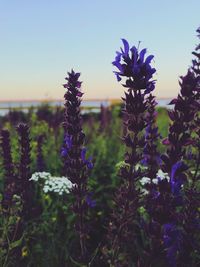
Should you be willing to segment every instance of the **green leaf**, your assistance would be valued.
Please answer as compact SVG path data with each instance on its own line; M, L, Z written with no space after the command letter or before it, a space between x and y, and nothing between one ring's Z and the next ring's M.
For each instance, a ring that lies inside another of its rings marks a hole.
M87 267L87 265L85 265L76 261L71 257L70 256L71 261L75 264L77 265L75 266L82 267Z
M9 249L13 249L17 247L21 246L23 238L22 236L20 239L15 241L11 243L9 247L11 248Z

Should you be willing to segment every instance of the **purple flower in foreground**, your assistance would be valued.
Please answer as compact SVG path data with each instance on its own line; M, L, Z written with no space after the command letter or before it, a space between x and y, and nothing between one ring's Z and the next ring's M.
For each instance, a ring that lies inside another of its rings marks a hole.
M88 206L93 207L95 203L88 192L87 183L90 170L93 166L93 164L91 161L91 157L86 160L86 149L84 146L85 136L82 130L81 116L80 111L81 98L83 94L80 89L82 82L79 81L80 73L75 73L72 69L72 71L68 73L68 77L66 77L67 83L63 85L66 90L65 96L65 116L64 127L65 135L63 145L61 152L65 166L65 174L71 182L75 184L71 191L73 196L74 196L74 200L72 208L76 218L75 228L78 233L79 237L80 247L80 256L79 260L83 263L87 263L88 257L86 243L88 235L88 227L86 223L87 214L88 210Z
M180 161L176 163L172 166L172 167L170 179L171 188L172 192L175 196L178 196L180 193L182 186L185 181L186 180L182 179L186 177L182 173L188 169L188 167L184 162Z
M156 179L156 174L159 170L161 161L159 151L158 153L157 143L160 138L160 134L158 132L158 128L156 125L156 118L157 114L155 110L157 104L155 100L155 98L151 93L147 98L147 112L145 118L146 123L145 136L145 145L143 151L143 160L140 162L143 164L147 167L148 167L147 172L145 175L151 179L151 182L155 177Z
M155 81L151 79L156 70L149 65L153 57L154 56L150 56L145 59L146 49L144 49L139 53L136 47L129 48L128 42L124 39L122 39L124 46L121 52L117 52L115 60L112 64L120 70L115 73L119 82L124 76L125 80L125 84L123 85L127 90L124 97L122 98L124 102L124 107L123 111L124 115L124 121L125 131L122 139L126 147L126 152L124 158L125 163L120 169L120 175L122 179L121 183L115 195L115 208L112 214L112 219L109 225L108 240L109 246L108 251L112 251L112 255L107 255L112 266L130 266L132 263L132 255L137 255L136 232L138 226L134 225L138 218L138 210L140 206L141 197L141 193L137 185L138 180L142 177L144 177L144 172L141 168L137 168L143 158L142 151L144 148L145 142L145 138L144 134L146 126L146 112L148 107L146 97L154 88ZM156 131L152 129L152 135L156 136ZM148 152L146 154L147 158L149 158ZM125 258L127 262L123 262Z
M74 88L78 88L78 89L82 86L80 85L83 83L78 80L80 76L80 73L75 73L73 69L71 72L72 73L68 72L68 77L65 78L66 81L67 79L67 83L62 85L64 86L63 87L68 89L69 90L74 92ZM77 95L81 93L82 94L79 90L77 90Z
M192 62L192 69L196 76L200 76L200 45L199 43L196 47L194 52L192 53L195 57L194 61L193 59ZM197 36L200 40L200 27L199 27L196 32L199 34ZM199 89L200 87L200 78L199 80Z
M62 147L61 150L61 155L62 157L66 157L68 153L67 149L64 147Z
M166 218L165 224L172 224L173 228L168 235L172 236L173 233L174 244L179 244L175 250L173 260L177 264L184 261L186 254L189 259L193 252L193 246L183 245L192 242L194 230L190 228L193 214L191 214L188 206L189 202L188 197L191 197L191 194L187 194L187 190L182 190L184 184L188 181L186 171L190 165L186 165L185 157L187 156L187 146L193 144L193 139L189 129L194 119L196 111L196 94L198 87L198 78L189 70L185 76L181 77L180 84L181 89L177 98L173 100L169 103L174 105L174 109L168 112L169 116L171 120L168 137L163 143L167 146L167 153L162 156L163 163L162 167L163 171L168 173L170 180L169 185L170 189L170 193L166 192L169 196L169 200L166 203L167 208L170 212L170 217ZM174 234L180 225L184 230L186 232L182 236L183 242L179 242L179 234ZM172 247L166 247L167 257L173 253ZM191 208L195 210L195 205ZM177 266L173 262L172 266Z
M168 261L171 267L176 267L177 265L177 257L179 250L180 250L183 239L183 234L181 230L176 226L177 225L172 223L168 223L163 226L163 241L167 251L167 253L166 253Z
M92 157L88 157L90 158L86 159L86 153L87 149L85 148L83 148L81 152L81 158L83 162L87 165L88 169L92 169L93 168Z
M66 145L68 149L71 149L72 145L72 136L68 135L66 135L64 139Z
M61 155L62 157L66 157L67 156L69 151L72 147L72 136L66 134L65 138L64 139L64 145L61 149Z
M152 80L152 77L155 72L155 68L152 68L150 64L154 56L150 55L145 60L146 49L141 50L140 54L138 50L134 45L131 49L128 43L125 39L122 39L122 41L124 46L123 50L121 47L121 52L116 52L117 54L114 61L111 63L116 67L117 67L119 71L114 71L118 81L121 81L122 77L127 77L126 84L125 82L124 87L130 88L134 90L145 90L144 93L147 94L154 90L155 86L155 80Z

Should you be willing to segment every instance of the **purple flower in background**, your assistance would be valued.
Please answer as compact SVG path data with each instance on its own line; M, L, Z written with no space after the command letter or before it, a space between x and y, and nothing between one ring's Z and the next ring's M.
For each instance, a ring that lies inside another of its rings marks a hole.
M32 213L33 201L33 196L34 194L32 182L29 180L31 176L30 168L31 158L30 134L30 129L28 125L23 123L21 123L16 127L18 134L19 138L20 152L20 158L18 174L18 193L21 197L23 205L23 208L21 216L22 216L23 220L27 221L31 219L33 215Z
M4 185L4 189L2 203L1 202L4 214L9 214L9 209L12 205L12 199L17 190L16 187L17 186L16 181L16 176L14 172L14 166L12 158L11 149L10 138L10 134L8 130L2 130L1 132L0 145L2 149L2 153L4 172L4 181L5 179Z
M145 90L144 93L147 94L154 90L155 86L155 80L152 80L152 77L156 70L152 68L150 64L154 56L150 55L145 60L146 49L141 50L140 54L138 50L134 45L131 49L128 43L125 39L122 39L122 41L124 46L123 50L121 47L121 52L116 52L117 54L114 61L111 63L116 67L117 67L119 71L114 71L118 81L121 81L122 77L127 77L126 83L123 86L134 90Z
M89 207L94 208L96 205L96 201L92 199L93 194L91 193L92 192L88 193L86 197L86 201Z

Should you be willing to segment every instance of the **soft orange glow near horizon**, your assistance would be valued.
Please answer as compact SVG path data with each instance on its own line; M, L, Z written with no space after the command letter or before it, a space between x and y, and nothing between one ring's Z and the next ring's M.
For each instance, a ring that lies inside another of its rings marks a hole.
M65 90L62 85L65 81L64 78L60 79L62 83L59 81L54 79L53 75L51 75L51 84L48 80L45 84L45 80L35 80L31 83L28 81L23 81L23 79L17 82L9 81L6 85L5 81L1 88L0 101L16 101L20 100L24 101L29 100L62 100L65 92ZM109 76L106 72L105 78L97 82L92 76L91 80L89 75L81 75L82 85L82 91L84 92L83 99L120 99L124 94L125 89L122 84L117 82L114 76L111 71ZM167 79L163 77L163 82L161 77L157 73L154 78L156 79L156 87L154 93L158 98L172 98L177 96L179 90L178 77L172 77L175 79Z
M127 39L131 47L141 41L138 49L147 48L147 55L151 54L155 56L152 64L158 72L154 77L157 81L155 95L161 98L168 98L175 97L179 91L178 79L179 75L185 75L193 57L191 53L195 48L197 40L195 31L199 25L199 19L200 1L195 0L194 8L190 1L183 0L180 4L171 0L165 2L157 1L126 1L126 12L122 13L123 5L116 4L115 0L105 1L66 1L62 0L58 2L39 1L11 1L3 1L0 6L0 19L2 27L0 27L1 40L0 45L1 58L0 63L0 100L53 99L62 99L64 94L63 82L67 72L73 68L76 72L81 72L81 79L83 83L82 89L84 93L83 99L117 99L124 95L124 89L116 80L112 72L115 68L111 64L115 57L115 53L122 45L121 38ZM188 14L192 14L187 20ZM136 10L143 12L132 12Z

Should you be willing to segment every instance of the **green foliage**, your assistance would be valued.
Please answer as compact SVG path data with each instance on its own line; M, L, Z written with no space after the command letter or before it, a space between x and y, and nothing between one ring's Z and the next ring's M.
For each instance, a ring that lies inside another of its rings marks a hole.
M41 208L41 213L29 222L26 226L26 230L20 238L14 241L10 240L8 246L5 250L3 245L11 228L15 225L18 219L18 210L13 210L11 216L6 218L7 222L1 215L0 222L0 248L1 266L8 267L12 258L10 252L20 247L20 253L22 258L29 266L50 267L61 266L63 267L68 266L72 267L79 266L78 260L73 258L73 251L77 248L76 237L73 230L75 218L70 209L70 206L73 200L70 194L63 196L59 196L52 193L45 194L38 183L35 188L35 198L38 204ZM113 204L113 194L120 183L118 175L119 168L123 164L125 149L121 139L123 129L120 104L111 107L111 120L105 129L100 131L99 114L91 113L84 115L83 127L86 137L87 156L92 156L94 165L90 175L89 184L90 189L93 193L93 197L96 201L96 207L89 211L88 223L99 231L90 232L89 247L92 256L90 266L98 267L103 266L99 258L99 245L103 235L105 234L107 223L106 218L109 218L111 209ZM37 139L40 134L45 136L44 143L42 148L46 169L50 174L59 176L63 175L62 170L62 161L60 155L60 151L63 141L63 128L58 125L55 127L48 121L53 111L48 107L48 112L45 112L46 117L42 117L42 112L45 111L44 105L39 113L32 110L27 114L30 127L31 147L31 169L32 173L37 171ZM6 121L3 126L10 130L11 136L12 157L17 170L19 159L17 134L14 126L10 121ZM169 121L166 109L158 108L158 116L157 121L160 132L163 137L167 137ZM0 167L0 192L3 192L3 171ZM141 216L146 215L145 211L141 209L140 212ZM164 147L160 145L160 151ZM0 163L3 162L0 155ZM12 208L20 209L17 206Z
M157 123L159 131L159 132L163 138L168 136L168 131L170 120L167 113L167 109L166 108L158 107L157 110L158 114L157 119Z
M22 233L19 233L21 222L19 214L20 214L22 206L21 204L21 200L17 195L13 195L13 204L6 213L3 209L2 205L0 205L0 266L5 267L15 266L16 262L16 255L17 255L16 251L21 251L22 242L24 237Z

